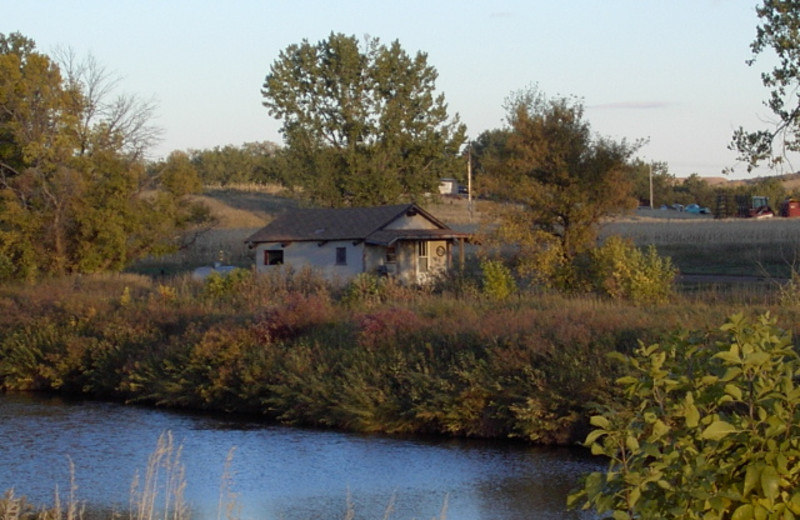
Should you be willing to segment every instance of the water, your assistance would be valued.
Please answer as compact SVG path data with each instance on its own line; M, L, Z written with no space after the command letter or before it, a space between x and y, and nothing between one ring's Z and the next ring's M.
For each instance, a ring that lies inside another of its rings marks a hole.
M285 427L226 417L181 413L100 402L78 402L32 396L0 395L0 491L15 488L15 495L24 495L37 504L52 504L56 485L63 499L69 495L71 473L77 486L76 495L91 510L128 511L131 484L137 470L142 476L160 435L168 430L182 447L181 460L186 470L186 495L195 519L216 519L226 455L234 448L231 471L239 518L259 520L344 519L349 499L358 519L382 519L391 507L389 518L399 520L445 518L452 520L508 520L584 518L579 513L566 511L565 499L580 474L600 468L600 462L574 450L533 448L513 443L439 439L402 439Z

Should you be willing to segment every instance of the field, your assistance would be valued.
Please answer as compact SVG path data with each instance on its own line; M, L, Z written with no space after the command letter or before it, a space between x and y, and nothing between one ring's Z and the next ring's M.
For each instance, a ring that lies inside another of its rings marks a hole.
M614 234L630 238L639 246L655 245L662 255L669 256L684 275L756 277L766 279L781 279L789 277L800 258L800 219L777 218L761 220L739 219L716 220L707 215L694 215L673 211L641 209L632 213L604 222L600 232L601 239ZM162 272L171 274L218 262L245 267L252 265L253 258L244 241L252 233L269 222L274 215L298 207L299 203L276 188L255 185L207 189L200 199L210 206L219 223L188 248L170 257L146 260L137 264L132 270L142 273ZM425 207L439 219L458 230L475 230L491 216L491 203L481 200L473 201L471 209L465 199L444 198L432 201Z
M646 209L637 211L632 215L612 220L603 226L601 237L615 234L630 238L639 246L655 245L661 254L672 258L684 275L707 275L770 278L788 278L800 259L800 219L775 218L762 220L746 219L724 219L718 220L706 215L692 215L678 212Z

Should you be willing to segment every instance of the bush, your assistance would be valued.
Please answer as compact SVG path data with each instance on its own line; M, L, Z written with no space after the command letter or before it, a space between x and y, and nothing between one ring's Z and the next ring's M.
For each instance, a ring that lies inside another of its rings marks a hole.
M360 273L351 280L344 289L342 299L346 304L353 304L361 302L368 304L373 304L378 303L384 299L385 294L386 278L382 278L370 273Z
M677 273L669 258L661 258L652 244L644 253L630 241L617 236L612 236L600 247L590 251L589 285L594 291L612 298L629 300L638 303L661 303L667 301L673 291L674 280Z
M615 356L629 375L619 379L626 401L621 406L604 408L590 420L595 429L586 437L585 444L596 455L603 455L611 459L607 473L595 472L586 478L582 489L570 497L571 506L583 501L584 507L612 513L614 519L653 518L698 519L749 519L796 518L800 513L800 393L800 358L794 349L789 334L776 326L775 320L764 314L752 322L740 314L732 317L720 330L720 342L683 333L666 343L640 347L632 357Z
M253 276L249 270L237 268L229 272L223 273L216 271L209 274L204 281L203 292L206 297L210 299L229 299L234 297L241 292L244 287L252 282Z
M481 268L483 275L483 293L492 300L497 301L505 301L516 291L516 284L511 272L500 260L487 260L481 263Z
M333 315L333 309L327 292L314 294L288 293L282 302L267 309L254 325L256 331L261 340L267 343L275 341L284 341L296 338L300 334L316 326L320 326L330 321Z

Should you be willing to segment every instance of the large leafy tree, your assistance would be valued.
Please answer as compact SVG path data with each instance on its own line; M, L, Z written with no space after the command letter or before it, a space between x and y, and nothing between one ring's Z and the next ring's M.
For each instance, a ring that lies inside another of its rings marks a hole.
M770 51L778 63L770 71L762 73L762 82L770 91L769 99L765 103L776 118L771 128L748 132L742 127L735 131L730 148L738 152L740 159L746 162L748 171L765 162L770 167L780 166L790 156L800 151L800 36L800 3L796 0L764 0L755 10L761 22L757 27L756 36L751 45L753 56L747 63L752 66L760 54Z
M522 274L538 277L542 281L568 287L576 282L575 261L578 256L595 245L598 226L602 218L636 205L626 175L627 161L638 146L595 136L584 117L582 102L571 98L549 98L533 87L511 95L507 104L509 132L501 149L484 157L483 164L486 174L482 182L487 191L506 204L502 205L498 234L501 243L517 244L519 265Z
M386 47L376 38L368 38L362 46L355 37L332 33L327 40L312 44L307 41L289 46L272 65L263 85L262 95L269 114L283 121L282 132L286 142L287 165L293 170L304 193L317 203L331 206L383 204L405 199L415 199L437 187L439 178L455 172L460 147L465 139L465 129L456 116L450 119L443 94L435 94L436 70L427 63L427 54L408 55L396 40Z
M7 36L0 34L0 279L19 278L123 268L135 258L170 248L177 229L205 220L208 214L184 199L162 189L145 174L142 153L156 136L148 122L149 108L130 97L121 96L108 101L112 84L106 81L107 76L91 61L86 67L73 62L63 68L47 55L37 52L33 41L17 33Z

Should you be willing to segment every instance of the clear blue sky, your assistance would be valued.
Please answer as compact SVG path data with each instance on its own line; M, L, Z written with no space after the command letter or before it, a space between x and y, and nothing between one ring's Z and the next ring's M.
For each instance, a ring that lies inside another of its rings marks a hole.
M582 98L594 132L617 139L650 138L638 155L645 160L667 161L673 174L716 176L736 158L727 148L733 130L739 126L758 128L769 115L762 103L768 93L760 82L760 73L770 63L764 59L751 68L745 64L756 27L755 0L497 0L489 1L241 0L221 1L113 0L0 0L0 33L19 32L35 40L39 49L48 54L58 47L70 47L80 56L91 55L122 78L121 89L128 93L158 100L158 125L164 129L163 141L152 154L162 157L173 150L198 149L263 140L281 143L280 122L272 119L261 105L260 85L280 51L304 38L317 43L332 32L380 38L385 44L397 39L408 53L424 52L439 74L437 89L445 94L451 114L458 113L473 138L485 130L504 126L504 101L511 92L536 84L548 95L573 95ZM736 176L745 176L741 165Z

